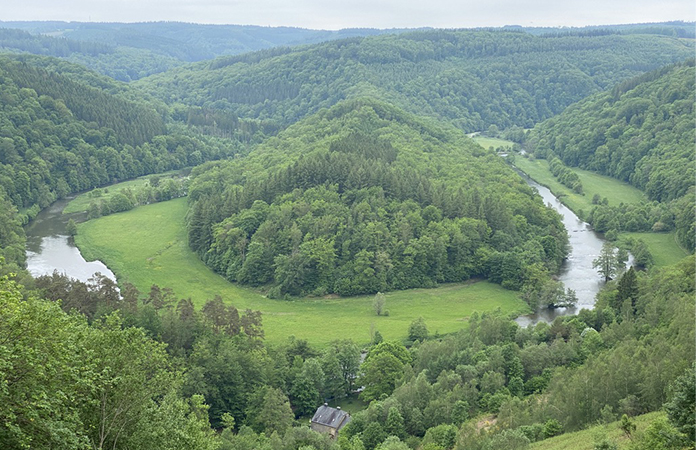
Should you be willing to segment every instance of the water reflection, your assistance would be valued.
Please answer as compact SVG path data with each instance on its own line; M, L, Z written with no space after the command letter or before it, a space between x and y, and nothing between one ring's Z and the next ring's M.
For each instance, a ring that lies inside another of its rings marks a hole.
M592 261L598 257L604 242L597 233L591 230L588 224L582 221L553 195L549 189L535 182L526 176L523 176L529 185L537 190L546 203L562 215L562 221L569 234L570 254L563 264L558 278L566 287L576 291L578 301L575 307L569 308L543 309L533 314L519 317L515 321L522 326L532 325L541 321L551 322L557 317L565 315L577 314L580 309L592 309L595 302L595 297L603 285L603 279L592 266Z
M27 269L34 276L52 274L54 270L81 281L85 282L97 272L115 281L116 277L102 262L98 261L87 262L66 232L66 226L70 218L78 222L85 219L83 214L62 215L62 211L72 198L67 198L56 202L39 213L35 219L26 227L27 243Z

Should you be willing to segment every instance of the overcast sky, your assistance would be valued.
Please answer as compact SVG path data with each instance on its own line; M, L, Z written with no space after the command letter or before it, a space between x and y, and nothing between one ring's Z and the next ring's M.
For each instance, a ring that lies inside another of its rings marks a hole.
M576 26L610 24L657 22L675 20L696 21L696 2L690 0L413 0L2 0L0 20L48 20L110 22L171 21L223 24L241 24L271 26L292 26L316 29L334 29L360 27L385 28L427 27L460 28L512 25L533 26Z

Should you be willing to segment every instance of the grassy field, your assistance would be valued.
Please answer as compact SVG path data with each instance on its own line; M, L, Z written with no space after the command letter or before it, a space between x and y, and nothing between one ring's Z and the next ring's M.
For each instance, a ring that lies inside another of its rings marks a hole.
M329 401L329 406L336 407L338 406L352 414L356 413L367 408L368 404L359 399L357 394L351 394L350 396L337 400L333 400Z
M610 205L617 205L621 203L636 203L648 200L643 192L632 186L612 178L576 168L571 168L580 178L586 195L579 195L561 184L553 176L550 171L546 160L530 160L517 155L515 161L515 166L539 183L548 187L565 204L577 214L579 210L585 214L589 213L593 206L591 200L595 193L607 198ZM655 266L661 267L675 263L688 254L676 244L673 233L633 233L623 232L619 234L619 239L624 239L630 237L643 239L653 255Z
M609 440L617 443L619 449L628 449L631 442L620 428L618 421L605 425L599 425L578 432L568 433L531 444L529 450L593 450L595 443L605 438ZM662 412L654 412L633 418L637 428L636 433L642 433L648 425L655 420L666 415Z
M138 178L82 193L69 203L63 211L63 214L66 214L87 211L91 202L98 202L102 200L107 200L122 189L129 188L134 190L146 184L154 175L149 175ZM171 171L166 173L156 174L161 179L165 179L171 177L178 176L181 171ZM98 190L103 193L98 197L93 197L91 193Z
M660 267L676 263L689 254L676 243L674 233L655 233L645 232L641 233L631 232L623 232L619 234L619 241L628 238L641 239L646 243L653 256L655 266Z
M377 317L372 308L372 296L328 299L310 298L288 301L267 299L258 292L232 284L206 267L187 246L184 218L188 202L184 198L136 208L132 210L79 224L76 242L87 260L99 259L108 265L121 281L131 282L143 292L148 292L152 284L171 287L179 298L190 298L199 307L217 294L239 309L251 308L262 311L267 340L271 342L283 341L291 335L308 340L312 344L322 345L336 339L349 337L359 343L369 343L372 329L378 330L387 339L405 339L409 324L416 318L423 316L431 333L450 333L462 328L472 312L499 309L508 314L527 312L527 306L516 293L487 282L445 285L435 289L420 289L387 293L386 307L391 315Z
M513 142L511 141L495 138L488 137L479 135L475 135L472 139L485 149L492 147L495 149L502 147L508 149L512 148Z
M637 203L648 200L642 191L628 184L612 178L576 168L570 168L573 172L577 173L583 186L584 195L578 194L559 183L550 171L547 160L532 160L516 155L515 166L539 183L546 186L570 208L574 211L582 210L587 213L593 208L592 199L595 194L599 194L602 198L606 197L610 205L618 205L622 203Z

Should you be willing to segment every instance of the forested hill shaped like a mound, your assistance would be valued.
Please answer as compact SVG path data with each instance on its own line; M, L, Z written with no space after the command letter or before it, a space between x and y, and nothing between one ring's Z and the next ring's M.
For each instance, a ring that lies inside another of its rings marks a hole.
M693 210L696 173L694 147L695 125L694 105L696 98L694 59L666 67L620 83L612 89L595 95L570 107L561 114L538 125L531 131L526 146L540 157L556 154L565 164L595 171L630 183L644 191L650 199L665 205L668 210L657 222L643 219L640 214L625 222L620 219L629 216L599 205L593 215L595 228L602 232L611 229L631 231L648 231L652 227L662 231L674 228L681 244L693 252L695 243Z
M97 87L101 78L94 73L88 84L80 80L87 72L82 68L74 66L73 76L68 77L47 69L55 65L73 67L68 63L50 58L2 56L0 63L0 247L7 263L17 263L21 266L25 258L24 237L20 224L54 201L71 193L142 175L195 165L207 160L229 156L239 149L231 141L223 144L211 138L184 135L180 133L167 134L162 115L155 109L157 105L128 99L134 97L126 85L118 87L116 95L110 92L112 80L105 82L106 88Z
M482 276L513 289L535 282L543 274L556 271L566 252L567 236L558 215L546 207L536 193L494 153L484 151L455 128L440 126L375 100L356 99L339 104L293 125L258 148L243 160L210 163L195 170L190 190L189 244L212 269L233 281L254 286L264 285L272 296L336 293L346 295L428 286Z
M227 109L242 117L271 120L284 126L345 99L367 96L384 100L408 111L449 121L466 131L477 131L494 124L501 128L516 125L526 127L559 113L567 106L591 94L649 70L682 60L693 55L693 40L651 35L533 36L523 32L491 31L451 31L437 30L341 40L310 46L220 58L177 69L137 81L136 85L168 102Z

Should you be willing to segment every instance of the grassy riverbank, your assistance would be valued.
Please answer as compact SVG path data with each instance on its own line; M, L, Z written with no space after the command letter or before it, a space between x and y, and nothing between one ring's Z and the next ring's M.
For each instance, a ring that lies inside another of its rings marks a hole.
M153 175L149 175L125 181L101 188L99 188L82 193L69 203L63 211L63 214L67 214L79 212L87 212L91 203L98 203L102 201L107 201L114 195L125 189L129 189L135 192L139 189L150 183L153 178L164 180L177 177L187 168L182 170L172 171Z
M542 159L528 159L516 154L515 166L539 183L547 187L570 208L577 214L580 210L588 214L592 207L592 199L595 194L607 199L610 205L618 205L622 203L639 203L647 200L645 194L637 188L613 178L577 168L569 168L579 176L585 195L577 194L571 189L561 184L552 174L547 161Z
M291 335L308 340L312 344L323 345L333 340L349 337L360 343L369 342L371 329L379 330L385 339L402 339L406 337L409 323L420 316L424 318L431 333L449 333L461 329L474 311L489 311L498 308L506 314L524 313L529 309L516 293L487 282L445 285L435 289L420 289L387 293L387 308L391 315L377 317L372 308L372 296L345 298L309 298L290 301L267 299L257 291L232 284L206 267L187 246L184 218L187 208L186 198L145 206L80 224L76 242L87 260L100 259L123 281L131 282L143 292L148 292L152 284L171 287L179 299L190 297L199 308L216 294L239 309L251 308L262 311L267 340L273 342L283 341Z
M582 218L592 210L592 198L596 193L602 198L606 197L610 205L617 205L621 203L639 203L648 200L644 193L638 189L628 184L615 179L592 172L570 167L573 172L577 173L582 183L585 194L581 196L560 183L549 170L549 166L547 160L537 160L529 159L516 155L515 166L525 173L538 183L548 187L562 202ZM678 246L674 238L674 233L637 233L621 232L618 236L621 241L629 238L642 239L647 245L654 258L654 264L659 267L676 263L688 254Z

